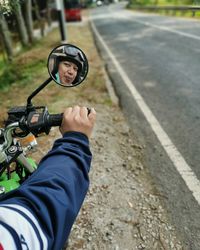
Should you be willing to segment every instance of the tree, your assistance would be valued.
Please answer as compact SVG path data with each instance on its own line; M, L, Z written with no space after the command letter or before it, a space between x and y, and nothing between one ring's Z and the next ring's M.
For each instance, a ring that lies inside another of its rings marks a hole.
M0 4L0 34L2 42L2 44L6 52L8 60L11 61L12 61L13 55L14 54L13 52L12 41L9 29L8 28L7 22L4 15L7 15L9 10L7 1L2 0Z
M5 19L4 15L1 11L0 14L0 32L2 40L3 45L4 47L9 61L12 61L13 55L13 51L12 42L10 34L7 23Z
M49 27L50 27L52 22L51 15L51 10L49 4L50 6L50 0L48 0L46 1L47 9L47 22Z
M15 0L17 1L10 0L9 3L11 8L15 14L16 18L19 31L19 35L21 42L23 46L28 46L29 42L28 41L28 36L27 31L22 14L20 0Z
M35 13L35 15L40 26L41 36L44 36L45 22L44 18L41 16L40 10L38 4L36 0L33 0L34 9Z
M32 10L32 1L30 0L26 0L24 4L25 6L25 16L26 24L29 40L30 43L32 43L34 39L33 28Z

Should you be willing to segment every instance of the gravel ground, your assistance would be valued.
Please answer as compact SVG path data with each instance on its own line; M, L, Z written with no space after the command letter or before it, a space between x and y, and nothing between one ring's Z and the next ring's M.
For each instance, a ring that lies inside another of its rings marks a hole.
M98 105L98 119L94 134L91 143L91 147L94 155L93 162L90 174L91 185L86 199L71 233L68 244L67 250L78 249L124 250L145 249L183 249L181 244L176 235L175 229L170 225L169 220L161 203L159 194L154 187L142 164L142 152L143 146L138 145L123 116L120 109L114 105L110 107Z

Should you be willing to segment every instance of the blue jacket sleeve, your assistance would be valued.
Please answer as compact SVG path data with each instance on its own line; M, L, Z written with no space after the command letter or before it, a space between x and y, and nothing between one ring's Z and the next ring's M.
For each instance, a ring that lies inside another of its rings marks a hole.
M89 142L86 136L77 132L68 132L60 139L56 140L52 149L41 161L38 168L35 173L26 180L20 187L4 197L1 201L0 205L7 206L11 204L16 204L16 208L19 206L26 208L37 220L47 240L48 245L47 249L53 249L58 250L62 248L69 235L72 226L83 202L88 189L89 183L88 173L90 168L91 160L92 156L89 147Z

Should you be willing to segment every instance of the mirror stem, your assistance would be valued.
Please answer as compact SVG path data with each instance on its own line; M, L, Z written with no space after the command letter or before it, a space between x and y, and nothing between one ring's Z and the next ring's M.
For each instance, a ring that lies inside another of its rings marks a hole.
M52 81L52 77L49 78L42 84L34 91L33 92L27 99L27 108L28 110L32 108L33 106L31 101L33 97L39 93L42 89Z

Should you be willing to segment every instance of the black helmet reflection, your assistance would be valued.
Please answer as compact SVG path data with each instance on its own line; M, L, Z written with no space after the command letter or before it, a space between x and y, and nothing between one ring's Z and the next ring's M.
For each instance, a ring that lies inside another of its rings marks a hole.
M59 62L64 61L66 60L71 62L77 65L79 73L80 72L81 72L83 68L84 58L81 51L78 49L74 47L70 46L63 46L63 47L56 50L52 55L57 57Z

